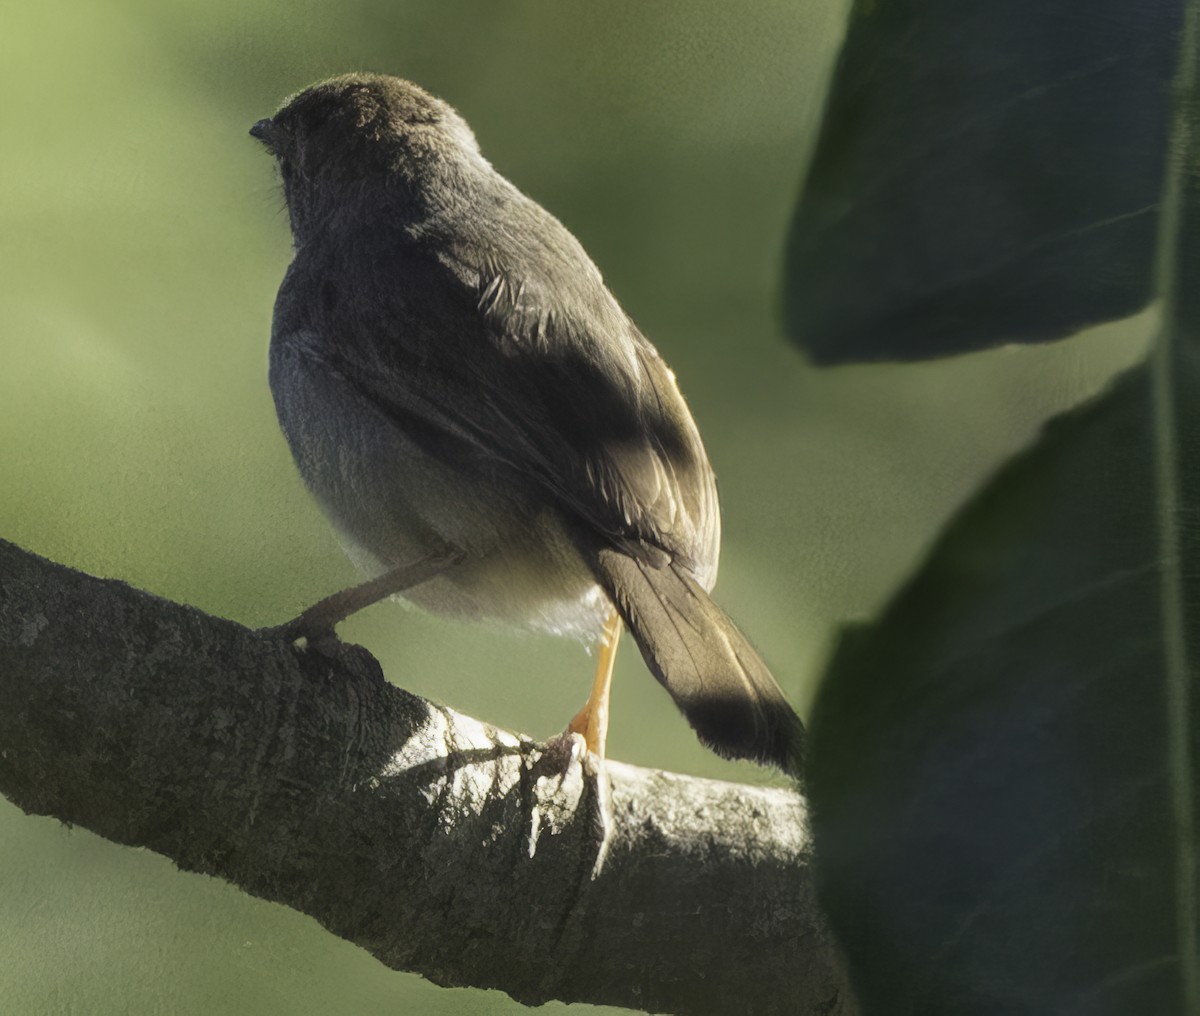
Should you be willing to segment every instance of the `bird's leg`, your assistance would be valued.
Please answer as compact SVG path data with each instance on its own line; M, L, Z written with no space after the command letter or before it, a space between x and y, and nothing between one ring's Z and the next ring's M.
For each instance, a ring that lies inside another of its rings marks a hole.
M445 547L418 559L398 566L370 580L338 592L317 602L292 620L274 629L294 641L304 637L311 643L331 636L336 625L354 613L380 600L424 582L460 562L464 555L457 549Z
M603 629L595 674L590 696L584 705L567 726L566 734L578 733L584 737L588 750L603 760L605 756L605 746L609 714L609 699L611 679L622 628L621 617L613 610L606 621Z
M610 684L622 623L618 614L613 610L604 624L595 674L590 696L583 707L570 722L566 730L548 741L539 765L547 766L556 773L561 788L574 762L579 761L584 783L580 802L586 810L596 851L592 872L593 880L601 875L611 843L614 826L611 802L611 791L605 759Z

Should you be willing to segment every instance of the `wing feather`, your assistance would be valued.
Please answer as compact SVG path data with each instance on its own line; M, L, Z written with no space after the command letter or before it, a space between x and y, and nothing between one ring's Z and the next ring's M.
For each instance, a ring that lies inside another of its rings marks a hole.
M493 407L511 421L533 407L535 417L521 428L528 444L538 446L542 462L555 470L555 477L545 477L574 508L612 537L635 538L680 560L712 584L720 533L715 483L697 430L671 372L607 290L599 273L568 233L563 248L548 257L528 256L520 266L504 265L497 257L483 259L477 267L458 265L459 276L483 293L494 293L482 315L491 344L519 359L519 369L531 383L520 387L520 406L510 398L494 399ZM519 283L506 273L524 269ZM545 229L542 236L557 236L554 229Z
M303 354L319 357L418 440L426 440L437 455L466 469L508 469L551 492L569 516L609 543L647 562L678 561L707 589L715 579L720 534L715 482L698 432L670 371L605 287L598 272L566 229L538 209L556 228L542 224L526 238L507 235L502 249L478 237L434 244L392 245L373 260L361 294L350 294L332 307L310 296L323 290L318 278L288 280L277 309L277 327L287 330L289 302L309 301L295 317L323 333ZM391 343L378 343L379 318L362 319L347 311L346 302L388 308L381 320L400 323L402 330ZM321 265L310 265L307 273L320 275Z

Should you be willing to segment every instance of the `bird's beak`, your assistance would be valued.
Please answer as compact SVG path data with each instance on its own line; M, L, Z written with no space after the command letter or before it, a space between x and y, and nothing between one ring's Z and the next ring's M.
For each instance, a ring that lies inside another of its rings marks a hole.
M250 135L264 144L270 147L272 137L274 133L274 122L269 118L258 120L249 130Z

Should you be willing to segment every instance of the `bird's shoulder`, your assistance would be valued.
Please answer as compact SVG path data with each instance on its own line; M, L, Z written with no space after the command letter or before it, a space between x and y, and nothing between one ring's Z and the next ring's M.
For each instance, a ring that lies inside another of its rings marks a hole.
M606 285L602 274L573 234L554 216L503 179L466 213L431 224L428 236L418 236L415 248L400 254L401 259L424 259L424 270L443 271L446 282L476 318L487 341L505 355L527 358L565 358L575 353L601 361L619 352L621 358L610 365L618 374L633 375L639 368L633 359L635 347L648 346Z

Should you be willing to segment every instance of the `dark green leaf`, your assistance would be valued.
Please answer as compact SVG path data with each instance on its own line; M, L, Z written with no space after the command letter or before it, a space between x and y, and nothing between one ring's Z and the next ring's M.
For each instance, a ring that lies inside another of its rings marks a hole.
M1044 341L1139 310L1150 300L1172 97L1169 86L1179 59L1183 0L1104 0L1049 3L1042 0L855 0L815 155L791 228L785 267L785 310L789 333L819 363L918 358L963 352L1011 342Z
M1051 424L1035 446L1008 465L958 517L879 622L846 636L823 686L812 723L811 780L823 899L847 949L866 1013L972 1016L979 1014L1200 1014L1200 947L1197 818L1200 802L1200 300L1200 142L1196 129L1196 56L1190 45L1183 65L1153 275L1164 313L1161 331L1148 362L1123 376L1106 394ZM1200 32L1200 3L1191 0L1188 39Z
M1038 448L1006 470L957 521L921 572L876 626L846 638L822 692L812 723L812 790L826 904L848 949L867 1013L1182 1013L1175 835L1168 730L1168 639L1154 490L1154 415L1149 372L1140 368L1095 405L1053 425ZM1179 436L1200 443L1200 378L1190 377ZM1189 748L1197 757L1195 692L1191 692ZM1194 653L1200 625L1188 624L1187 652Z

